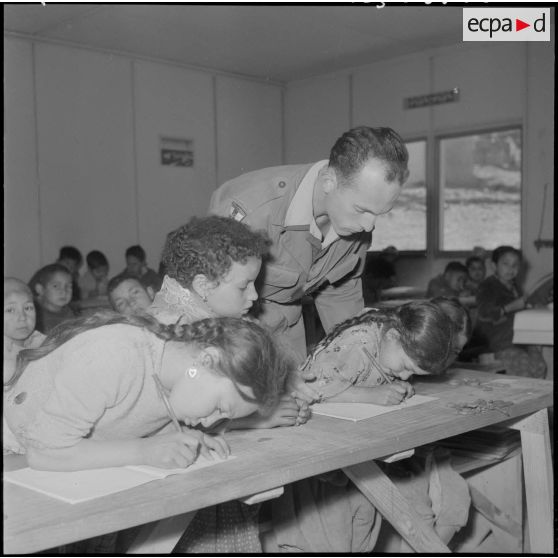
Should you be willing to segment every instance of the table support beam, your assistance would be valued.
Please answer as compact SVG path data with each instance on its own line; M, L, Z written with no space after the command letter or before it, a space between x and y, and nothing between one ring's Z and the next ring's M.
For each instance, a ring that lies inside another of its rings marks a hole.
M377 509L382 515L398 532L416 552L425 553L450 553L449 549L440 538L434 529L419 516L394 484L373 461L344 468L345 473Z

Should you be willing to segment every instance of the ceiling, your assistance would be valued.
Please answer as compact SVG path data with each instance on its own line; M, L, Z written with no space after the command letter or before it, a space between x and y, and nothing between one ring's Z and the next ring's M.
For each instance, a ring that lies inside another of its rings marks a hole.
M376 7L377 3L336 5L228 4L56 4L35 2L31 4L4 4L4 30L9 33L32 38L106 50L119 53L162 60L277 82L286 82L366 64L379 60L422 50L459 43L462 39L462 7L414 5Z

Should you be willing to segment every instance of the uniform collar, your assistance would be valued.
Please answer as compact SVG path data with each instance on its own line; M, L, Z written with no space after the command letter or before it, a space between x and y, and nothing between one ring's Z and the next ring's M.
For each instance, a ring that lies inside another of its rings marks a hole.
M301 182L291 201L286 214L284 224L287 228L302 225L309 226L309 230L311 235L319 240L324 248L336 240L338 236L331 226L324 240L313 216L313 196L315 184L318 174L328 163L327 159L314 163L307 172Z

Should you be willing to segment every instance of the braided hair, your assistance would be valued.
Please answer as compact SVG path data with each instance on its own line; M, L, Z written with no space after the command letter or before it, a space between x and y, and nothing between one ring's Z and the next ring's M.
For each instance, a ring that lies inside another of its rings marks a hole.
M436 305L427 301L414 301L392 308L373 308L343 322L337 325L315 348L308 360L312 359L344 331L354 326L360 325L379 324L381 336L391 329L395 330L399 333L401 345L404 351L415 363L418 367L432 374L440 374L445 370L447 361L451 353L454 327L448 316Z
M292 365L275 344L269 332L257 323L246 319L227 317L208 318L186 325L163 325L147 314L126 316L109 310L104 310L87 317L76 318L60 324L51 330L41 346L37 348L23 350L18 354L15 374L4 385L6 389L11 388L21 376L29 363L45 356L78 335L86 331L113 324L124 324L142 328L167 341L194 343L198 348L215 347L219 352L219 359L216 365L215 372L229 378L234 384L251 388L254 394L254 400L241 393L244 397L259 404L263 412L268 411L276 405L283 390L287 375Z

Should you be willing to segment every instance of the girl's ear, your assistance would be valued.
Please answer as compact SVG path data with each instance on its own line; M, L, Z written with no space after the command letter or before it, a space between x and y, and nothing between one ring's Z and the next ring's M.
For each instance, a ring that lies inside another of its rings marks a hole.
M203 366L211 369L215 369L219 362L219 350L215 347L207 347L202 350L197 358L198 362Z
M152 287L151 286L147 286L146 288L146 292L147 292L151 300L153 300L155 296L155 293Z
M207 297L208 293L212 286L212 284L204 274L197 274L194 278L192 282L192 288L197 295L204 300L208 298Z
M34 287L35 291L38 296L42 296L44 293L44 286L39 283L37 283Z

